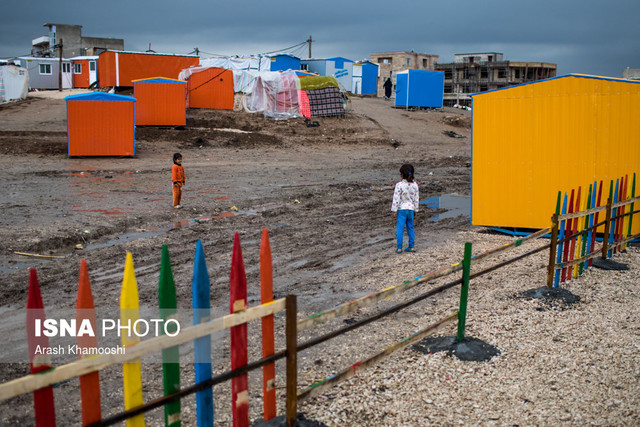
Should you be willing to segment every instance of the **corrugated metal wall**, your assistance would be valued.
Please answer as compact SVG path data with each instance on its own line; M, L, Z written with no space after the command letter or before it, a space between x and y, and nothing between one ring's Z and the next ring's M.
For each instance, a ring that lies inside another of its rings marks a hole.
M69 156L135 156L134 133L134 101L84 100L74 100L69 96L67 103Z
M613 181L621 176L640 172L640 82L636 82L579 75L570 75L474 95L472 114L472 224L499 227L543 228L549 226L551 216L555 211L558 191L569 191L580 186L584 189L597 180ZM634 232L640 232L640 221L634 221Z
M100 86L105 87L115 86L124 87L129 87L133 86L132 80L150 78L158 76L169 78L177 79L181 70L194 66L199 65L199 57L171 55L105 51L99 55L98 66Z
M161 79L150 79L148 80L134 81L134 96L136 99L136 115L135 119L136 125L153 125L157 126L166 125L173 126L186 125L186 82L177 80Z
M194 108L225 109L232 110L234 105L234 85L233 74L231 70L219 68L209 68L202 71L194 73L190 75L187 83L188 101L188 108Z

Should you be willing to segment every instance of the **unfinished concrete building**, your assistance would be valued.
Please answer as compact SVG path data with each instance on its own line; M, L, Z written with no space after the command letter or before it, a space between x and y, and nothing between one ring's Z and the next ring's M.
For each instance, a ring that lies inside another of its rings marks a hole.
M63 49L62 53L64 58L69 58L88 55L97 55L103 51L108 49L113 50L124 50L124 40L117 38L86 37L82 36L82 25L76 25L45 23L43 26L48 28L48 34L32 40L32 56L37 57L59 57L59 51L57 46L62 39Z
M485 53L455 54L453 63L436 64L434 69L445 73L444 92L444 106L451 106L455 105L470 106L471 100L468 95L548 78L555 77L557 68L556 64L540 62L517 62L504 60L502 53L492 52Z
M640 69L632 69L628 67L623 71L623 78L626 79L636 80L640 80Z
M391 77L395 86L395 72L404 71L408 69L425 70L433 70L440 56L435 55L405 51L397 51L395 52L370 53L370 61L379 65L379 76L377 86L377 96L384 96L384 90L383 85L387 78Z

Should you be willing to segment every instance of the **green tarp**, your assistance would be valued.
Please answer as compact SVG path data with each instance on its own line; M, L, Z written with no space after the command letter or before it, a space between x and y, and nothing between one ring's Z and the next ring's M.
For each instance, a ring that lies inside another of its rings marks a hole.
M322 89L328 87L334 87L339 89L338 82L334 77L324 76L310 76L306 77L300 77L300 89L306 91Z

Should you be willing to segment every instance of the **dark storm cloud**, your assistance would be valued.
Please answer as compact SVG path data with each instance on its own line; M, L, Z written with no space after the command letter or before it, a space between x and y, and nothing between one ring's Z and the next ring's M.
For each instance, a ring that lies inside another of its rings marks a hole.
M276 0L245 0L222 3L209 0L178 2L165 0L149 1L72 1L48 2L38 1L4 2L0 24L0 57L9 57L29 53L31 39L45 34L44 22L55 22L82 25L84 36L124 38L127 50L145 50L149 47L158 52L190 53L196 46L203 52L226 55L245 55L274 51L302 42L313 35L313 57L343 56L353 59L367 58L371 52L408 50L439 55L441 62L451 62L454 54L491 51L504 53L506 60L557 63L559 74L574 72L620 76L624 67L640 68L640 27L636 22L640 14L640 2L636 0L563 0L530 2L495 0L474 1L470 0L445 1L413 0L384 1L376 0L307 2ZM295 53L303 57L308 56L308 49L302 46Z

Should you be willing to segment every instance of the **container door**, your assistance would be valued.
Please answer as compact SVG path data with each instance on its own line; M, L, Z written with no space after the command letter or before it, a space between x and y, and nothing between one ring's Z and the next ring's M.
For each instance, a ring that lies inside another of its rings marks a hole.
M62 88L65 89L73 88L73 77L72 68L73 64L69 62L63 62L62 66Z
M89 85L91 85L97 81L97 64L95 60L91 60L90 62L89 60Z

